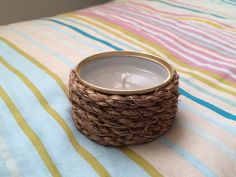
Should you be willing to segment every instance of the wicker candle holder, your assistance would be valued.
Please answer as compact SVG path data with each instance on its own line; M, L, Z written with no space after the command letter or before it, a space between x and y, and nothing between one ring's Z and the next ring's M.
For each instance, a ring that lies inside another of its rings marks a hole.
M79 131L86 135L86 136L100 144L105 145L121 146L135 144L140 144L151 141L170 129L173 124L176 115L178 98L178 75L170 65L164 61L156 57L144 54L132 52L108 52L90 57L81 62L76 69L71 71L69 78L69 96L72 106L72 117L75 124ZM169 76L163 83L158 85L156 87L140 90L110 90L105 88L97 87L83 80L80 76L81 67L93 60L110 56L121 56L138 57L155 62L160 63L168 72Z

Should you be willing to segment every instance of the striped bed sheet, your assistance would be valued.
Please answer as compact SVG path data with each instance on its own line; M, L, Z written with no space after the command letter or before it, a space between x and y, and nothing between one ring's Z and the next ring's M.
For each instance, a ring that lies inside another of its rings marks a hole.
M204 0L200 2L196 0L116 0L106 4L47 18L7 25L0 27L0 177L47 177L51 176L76 177L144 177L148 176L157 177L236 177L236 171L236 7L236 2L232 0ZM180 76L180 99L178 107L177 119L173 128L165 135L150 143L142 145L117 148L101 146L90 140L76 130L70 115L70 106L67 96L68 74L75 65L86 57L100 52L126 50L144 52L161 57L171 64L178 72Z

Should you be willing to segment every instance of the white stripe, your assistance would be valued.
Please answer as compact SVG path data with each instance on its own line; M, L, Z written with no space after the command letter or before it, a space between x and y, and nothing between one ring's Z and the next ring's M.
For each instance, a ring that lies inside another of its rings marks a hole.
M20 172L10 152L8 149L7 145L6 145L4 140L2 136L0 134L0 153L5 161L6 167L8 168L9 172L10 173L12 177L21 177Z
M226 111L233 114L236 114L236 110L235 107L232 106L228 104L221 100L217 99L213 97L211 97L203 92L200 92L189 85L184 83L185 82L181 82L180 85L180 86L186 90L187 91L192 93L190 94L195 94L193 95L204 100L208 102L212 103L216 106L217 106Z
M236 102L235 97L227 93L220 91L215 88L208 85L194 78L193 78L187 74L183 73L181 73L181 77L185 78L189 80L192 80L190 81L194 83L194 84L199 86L200 87L205 89L206 90L213 92L214 94L219 95L225 98L230 100L236 104ZM191 89L193 89L192 86ZM190 84L189 86L191 86Z

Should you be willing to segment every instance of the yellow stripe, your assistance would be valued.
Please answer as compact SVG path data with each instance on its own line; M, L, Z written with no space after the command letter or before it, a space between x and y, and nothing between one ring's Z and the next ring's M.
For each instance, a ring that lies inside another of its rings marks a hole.
M18 71L17 72L18 77L20 73L20 78L24 80L22 81L28 86L38 99L40 101L41 105L45 105L44 108L51 113L48 113L53 116L63 128L65 131L71 142L76 149L96 170L102 177L106 177L110 176L94 157L91 154L81 147L79 147L79 145L76 141L70 129L66 124L53 109L47 106L47 110L45 107L48 103L47 102L43 96L39 91L23 74ZM126 154L131 158L138 164L149 174L161 174L155 169L147 162L133 151L126 148L127 149L126 151L130 153ZM18 52L22 54L24 52L14 45L14 49ZM7 45L12 46L12 43L8 41ZM8 66L14 70L16 70L8 64L4 61L7 65ZM64 87L66 88L66 87L62 81L60 80ZM42 69L45 71L43 67L39 67ZM26 56L24 55L27 59L28 53ZM31 56L29 58L33 59Z
M14 103L1 86L0 87L0 96L4 101L8 107L8 108L11 112L17 123L25 134L29 139L32 143L38 152L40 156L49 170L53 177L59 177L61 176L58 170L47 151L40 139L37 135L30 127L27 123L22 115L15 105ZM0 58L1 60L1 56Z
M73 146L80 155L90 164L99 175L103 177L107 177L110 176L108 172L106 170L95 157L91 154L77 142L71 130L61 116L51 107L50 106L47 101L42 94L34 84L25 76L18 70L12 66L7 63L1 56L0 58L0 62L7 68L12 72L17 75L32 92L36 97L40 103L43 108L58 122L65 132L68 138Z
M129 155L127 154L130 158L132 156L133 158L132 159L138 164L149 174L160 174L157 170L152 167L151 165L138 155L131 150L130 150L127 148L126 148L128 152L129 150ZM28 57L30 57L30 61L32 60L33 63L37 63L37 61L27 54L19 49L19 48L14 45L13 44L5 39L5 41L7 41L7 44L13 48L27 58ZM43 70L44 70L44 67L41 67L41 65L36 65ZM62 81L61 80L62 86L66 88L66 87ZM49 72L45 71L48 73L51 73ZM54 79L56 78L54 77L53 77ZM89 158L90 157L86 158L89 159ZM143 46L142 48L144 48ZM60 81L60 78L59 79ZM157 172L154 172L155 171Z
M154 168L147 162L135 153L130 150L127 148L126 148L129 153L129 157L133 156L132 160L133 160L143 168L149 174L161 174L155 169L154 171ZM24 79L23 82L28 86L38 99L39 100L41 100L41 103L40 101L41 105L43 105L48 104L44 97L43 96L37 88L21 73L20 74L18 70L17 74L19 77L19 73L21 77L20 77L22 80L22 74ZM74 147L76 146L75 143L77 143L73 136L72 131L70 134L70 130L68 126L68 128L65 127L67 127L66 123L62 123L65 121L63 120L59 120L57 119L61 119L57 117L60 115L58 115L53 109L54 113L50 113L53 117L56 116L56 118L55 118L66 132ZM88 154L85 149L83 151L82 146L80 150L82 154L81 154L84 158L89 161L89 163L93 166L97 166L96 163L92 162L95 160L98 161L93 157L89 157L89 155L82 155L83 154ZM101 174L100 172L100 176L111 176L107 173L108 174ZM9 67L13 68L13 70L16 70L4 61ZM50 107L46 109L46 110L52 112L49 110L48 109L50 109ZM21 49L17 48L18 49L17 51ZM42 103L41 104L42 100L44 102ZM145 164L143 167L142 164ZM69 129L67 130L65 130L65 129ZM12 43L7 43L10 44ZM149 170L152 169L151 171ZM155 171L157 172L152 172ZM15 47L14 49L16 49ZM76 149L78 149L77 147ZM136 155L136 159L135 157Z
M64 92L67 96L68 95L67 92L66 87L62 81L59 76L58 76L50 70L44 65L42 64L31 56L26 53L20 49L15 45L6 39L0 36L0 40L4 41L7 44L12 48L17 51L17 52L23 56L25 56L27 59L38 67L42 69L43 70L55 80Z
M94 19L96 21L120 31L127 35L140 41L141 41L146 44L153 48L154 50L145 49L149 53L151 53L157 55L156 52L158 51L162 53L166 56L172 61L178 65L184 68L187 68L191 70L195 70L205 74L208 76L210 76L215 79L220 81L226 85L236 88L236 84L230 82L208 71L192 66L190 66L182 62L169 52L169 51L153 42L150 41L145 38L132 33L125 29L117 25L108 22L102 21L102 20L95 17L90 17L86 16L86 18ZM210 86L223 92L236 96L236 92L232 90L223 87L201 76L190 71L185 71L181 69L177 68L176 69L177 71L181 73L186 73L193 77ZM119 36L113 31L108 31L110 32L114 35L116 36L124 39L123 36ZM101 26L97 24L92 24L100 28ZM142 47L142 45L135 43L140 47ZM87 20L87 23L91 23L91 22ZM84 15L80 15L81 18ZM105 29L104 26L103 29Z
M214 27L219 29L228 31L232 32L236 32L236 29L231 28L227 27L224 26L220 24L209 20L197 18L198 17L179 17L174 19L181 20L186 20L186 21L188 20L202 22Z
M144 169L150 176L155 177L163 177L163 175L156 170L153 166L142 157L135 152L125 147L121 147L123 148L118 148L131 159Z

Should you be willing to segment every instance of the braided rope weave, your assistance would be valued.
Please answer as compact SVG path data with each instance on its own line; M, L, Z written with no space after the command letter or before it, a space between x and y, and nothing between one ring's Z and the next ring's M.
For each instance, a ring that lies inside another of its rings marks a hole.
M178 90L178 74L175 72L170 82L166 85L153 92L147 94L126 96L103 94L93 90L79 82L79 81L74 70L72 70L70 74L69 83L69 95L72 106L72 117L75 124L79 131L86 135L86 136L100 144L104 145L123 146L123 145L140 144L151 141L170 129L173 124L176 115L178 98L179 95Z

